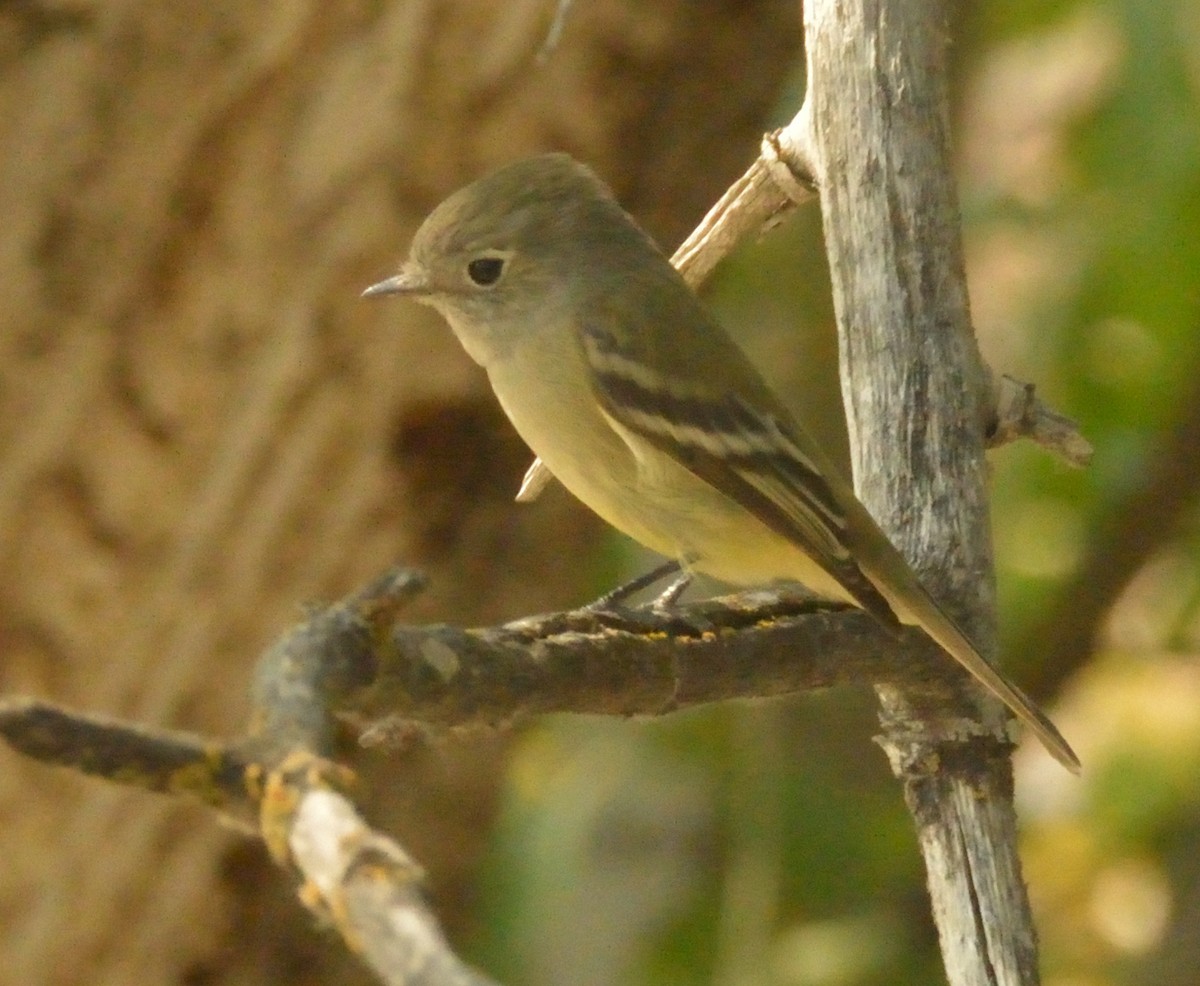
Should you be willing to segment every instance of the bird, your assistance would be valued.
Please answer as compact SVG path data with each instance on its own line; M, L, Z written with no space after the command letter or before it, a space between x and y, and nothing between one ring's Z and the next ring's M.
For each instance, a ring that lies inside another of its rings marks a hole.
M820 447L770 390L760 374L654 242L595 173L566 154L552 153L507 164L450 195L420 224L398 273L366 288L364 296L404 295L439 311L469 356L484 368L497 399L516 431L562 484L603 519L641 544L696 571L738 587L797 581L820 596L861 607L891 633L916 625L1026 724L1059 762L1077 774L1080 760L1048 717L981 652L929 592Z

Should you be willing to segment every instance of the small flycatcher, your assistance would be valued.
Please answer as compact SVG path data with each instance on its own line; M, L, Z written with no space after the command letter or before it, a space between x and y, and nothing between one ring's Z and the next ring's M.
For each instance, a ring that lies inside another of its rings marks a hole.
M857 604L892 631L902 624L918 626L1033 729L1050 753L1074 773L1080 769L1077 757L1049 719L984 657L939 606L821 450L772 394L757 372L645 232L621 208L610 191L592 172L565 155L553 154L511 164L458 191L437 207L422 225L398 274L365 290L367 296L402 293L440 311L467 352L486 372L505 413L552 474L602 518L646 546L701 573L741 586L794 579L823 596Z

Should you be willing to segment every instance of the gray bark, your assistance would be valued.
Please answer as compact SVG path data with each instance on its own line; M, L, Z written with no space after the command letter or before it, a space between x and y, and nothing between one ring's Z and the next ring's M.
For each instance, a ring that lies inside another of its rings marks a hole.
M805 13L814 156L821 197L842 351L842 372L857 492L938 597L988 655L995 650L994 590L983 441L987 384L971 329L963 265L958 208L950 166L945 71L945 10L942 4L887 3L880 0L809 0ZM1035 940L1016 850L1010 764L1004 755L1005 717L997 703L967 684L947 660L946 674L919 686L879 688L885 745L916 822L949 981L955 986L1028 986L1038 981ZM990 754L982 759L963 756L961 724L974 720Z

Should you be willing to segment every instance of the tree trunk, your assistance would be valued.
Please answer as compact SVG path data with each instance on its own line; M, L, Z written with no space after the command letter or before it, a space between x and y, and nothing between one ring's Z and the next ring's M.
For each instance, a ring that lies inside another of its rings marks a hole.
M810 0L805 8L813 141L842 351L842 373L857 493L925 581L986 654L995 653L994 586L983 441L985 377L970 323L956 194L950 165L945 72L945 5L890 3L873 0ZM1011 765L1005 754L1006 717L998 702L967 682L946 657L946 675L916 688L879 688L886 749L916 823L948 977L953 986L1030 986L1038 981L1035 937L1017 855ZM986 739L987 758L964 755L963 734Z

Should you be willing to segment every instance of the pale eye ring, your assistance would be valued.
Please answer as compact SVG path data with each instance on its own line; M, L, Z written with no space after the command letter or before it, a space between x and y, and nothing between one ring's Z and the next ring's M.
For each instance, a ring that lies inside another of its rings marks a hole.
M467 263L466 268L467 275L474 284L481 287L491 287L499 281L504 271L506 262L505 258L496 256L484 256L473 259Z

